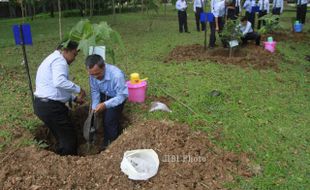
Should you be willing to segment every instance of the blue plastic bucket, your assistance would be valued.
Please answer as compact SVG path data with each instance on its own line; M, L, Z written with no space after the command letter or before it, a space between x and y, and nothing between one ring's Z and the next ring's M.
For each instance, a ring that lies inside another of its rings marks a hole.
M301 32L302 30L302 24L301 23L298 23L294 24L294 31L297 32Z

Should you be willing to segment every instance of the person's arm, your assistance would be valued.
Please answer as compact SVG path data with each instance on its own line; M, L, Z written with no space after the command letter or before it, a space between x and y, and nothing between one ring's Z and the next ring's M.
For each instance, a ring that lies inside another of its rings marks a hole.
M281 2L281 8L280 13L284 12L283 11L283 9L284 5L282 4L284 4L283 1L283 0Z
M251 23L248 21L244 31L243 32L244 37L249 31L251 28Z
M70 93L80 93L81 89L79 86L67 79L68 77L68 67L67 63L66 63L59 59L60 60L57 60L51 64L52 70L52 76L53 86L57 88L63 89L69 92Z
M110 108L115 107L119 105L125 101L125 100L128 96L128 89L125 80L123 76L119 76L113 80L114 89L116 90L116 96L104 102L105 106L105 108Z
M179 1L177 1L176 4L176 8L177 10L181 10L182 8Z
M216 31L220 31L219 30L218 17L215 17Z
M196 0L194 0L193 6L193 10L196 14Z
M92 110L95 110L97 106L100 102L100 91L99 86L96 82L94 78L90 77L89 81L90 81L91 94Z

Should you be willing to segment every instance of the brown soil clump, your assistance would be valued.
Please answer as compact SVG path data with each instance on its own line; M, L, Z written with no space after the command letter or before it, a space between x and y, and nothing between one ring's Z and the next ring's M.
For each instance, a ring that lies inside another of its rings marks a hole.
M179 62L183 62L191 60L197 60L201 62L207 62L211 61L220 64L230 64L240 66L243 68L252 67L257 70L266 69L272 69L279 72L278 64L281 60L281 56L278 52L272 53L266 51L263 47L254 45L252 44L234 49L231 57L229 57L229 48L223 48L219 47L214 49L208 49L205 51L203 46L198 44L193 45L183 46L178 46L170 52L168 56L164 62L167 63L174 61Z
M218 148L210 142L206 133L202 132L194 132L186 125L163 121L147 121L139 124L132 124L132 127L126 129L120 137L110 145L107 150L98 154L85 157L79 157L67 156L61 157L50 151L39 149L33 146L11 150L0 155L1 159L0 178L0 189L118 189L122 190L137 189L223 189L223 183L228 182L232 182L236 179L234 175L249 177L253 174L249 170L249 161L244 154L240 155L224 151ZM159 154L160 164L158 174L154 177L147 181L133 181L128 179L126 175L121 172L120 165L124 152L128 150L139 149L150 148L155 150Z

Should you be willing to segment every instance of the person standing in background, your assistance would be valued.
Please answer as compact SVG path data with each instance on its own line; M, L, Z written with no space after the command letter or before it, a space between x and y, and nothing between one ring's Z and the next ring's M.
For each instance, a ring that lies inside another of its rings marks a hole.
M215 47L216 37L216 32L218 32L220 36L220 34L224 27L224 18L226 9L225 8L225 0L211 0L211 11L214 16L214 18L213 22L210 22L210 28L211 32L210 33L209 48L213 48ZM222 42L225 47L225 42L222 41Z
M205 23L206 22L200 22L200 14L204 12L203 8L204 6L204 2L205 4L204 0L194 0L193 6L195 14L196 28L199 33L200 29L200 23L201 25L201 30L204 31L206 26Z
M241 15L242 11L241 6L241 1L239 0L235 0L235 13L238 18L240 12Z
M259 11L258 18L260 18L269 13L269 0L259 0L258 4L259 6ZM264 21L258 20L258 27L256 28L260 29L261 27L261 23L264 27L266 24L266 22Z
M179 30L180 33L187 32L185 33L189 33L187 23L187 14L186 10L187 8L187 4L185 0L177 0L176 4L176 8L178 11Z
M245 1L243 6L246 10L245 16L246 16L249 22L251 22L252 26L256 25L255 24L255 13L256 12L252 11L252 8L256 6L256 4L255 0L247 0Z
M297 4L296 17L296 21L297 19L300 23L305 24L306 15L307 11L307 0L297 0Z
M272 14L275 15L280 15L283 11L283 0L273 0L273 5Z

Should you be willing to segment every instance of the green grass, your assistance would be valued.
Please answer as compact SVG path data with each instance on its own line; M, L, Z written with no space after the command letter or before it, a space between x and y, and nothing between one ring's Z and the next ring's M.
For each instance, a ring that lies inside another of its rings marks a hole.
M310 64L304 59L305 55L309 55L309 41L296 43L292 40L279 42L277 50L283 55L283 60L279 60L280 72L269 70L258 71L250 68L244 69L236 66L216 64L211 62L188 61L180 64L174 63L163 63L164 59L175 46L188 44L203 43L203 34L195 32L194 16L191 11L188 18L191 34L178 34L176 12L169 8L166 17L162 13L155 19L151 31L146 32L149 22L146 15L138 13L130 13L118 15L114 24L112 16L94 17L90 20L97 22L104 20L111 24L114 29L120 32L126 47L125 52L117 52L117 65L124 70L127 76L133 72L138 72L143 77L149 77L148 95L167 96L159 87L193 109L196 115L177 102L172 100L170 108L174 111L170 114L164 113L149 113L142 110L140 106L128 104L129 110L148 119L156 119L160 120L167 118L174 121L188 123L194 128L208 132L215 143L227 150L248 153L252 162L259 165L263 169L261 174L246 180L241 178L235 184L226 184L235 189L310 189L310 153L309 149L310 133L310 95L309 72ZM0 20L1 43L0 47L0 89L1 93L0 102L0 126L21 127L32 129L39 125L40 121L32 113L27 80L22 62L22 52L20 47L15 47L11 31L11 25L19 20ZM37 67L45 57L53 51L57 44L58 38L58 22L57 18L42 17L31 22L34 45L27 48L32 79L34 80ZM81 54L71 68L70 72L75 82L88 89L87 75L83 63L84 58ZM291 19L296 13L288 12L281 16L281 26L289 32ZM64 18L63 23L63 29L67 32L80 18ZM210 134L220 128L223 132L221 140L215 140ZM222 95L218 97L210 97L209 92L215 89L221 91ZM10 137L5 139L11 140L11 136L9 131L2 131L0 136ZM309 31L309 13L304 31ZM107 62L112 62L108 56ZM0 147L7 146L7 142Z

